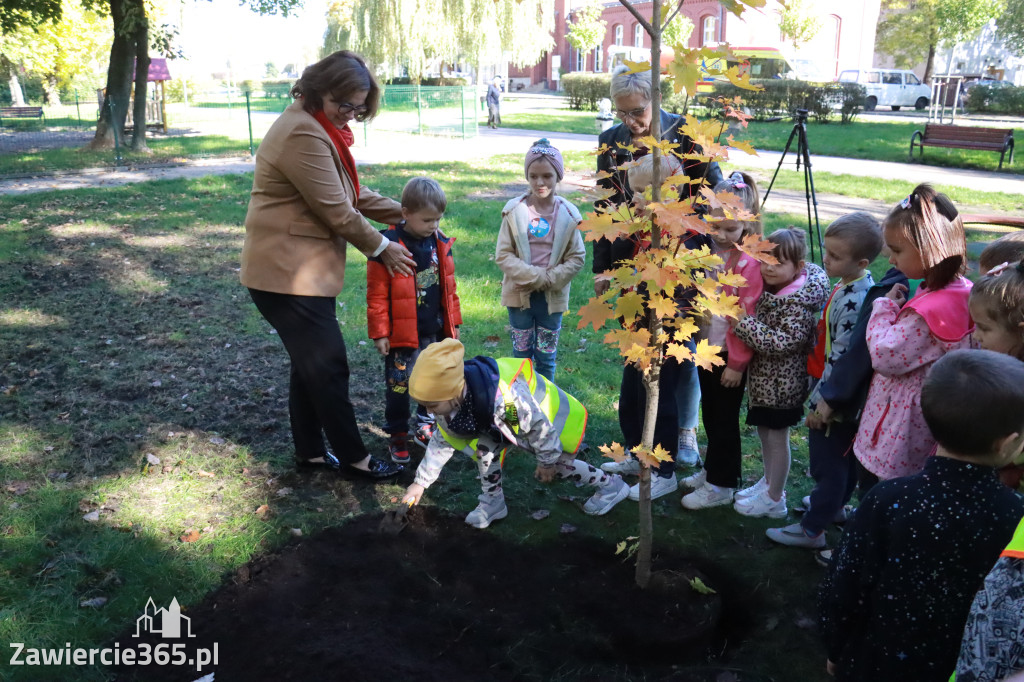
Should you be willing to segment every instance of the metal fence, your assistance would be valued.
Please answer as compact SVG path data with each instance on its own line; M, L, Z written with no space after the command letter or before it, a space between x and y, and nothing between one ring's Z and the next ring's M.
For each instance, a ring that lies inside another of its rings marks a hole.
M4 118L0 112L0 175L22 175L49 171L169 162L186 158L252 154L275 119L291 102L291 98L236 93L226 89L220 92L193 94L181 102L148 102L147 141L151 153L144 155L131 153L124 145L131 140L130 130L118 135L115 149L92 152L80 152L95 136L100 104L97 97L86 98L77 93L74 98L58 106L44 106L42 118ZM354 132L363 134L364 144L375 130L472 138L477 135L481 104L476 87L428 87L396 85L382 88L381 106L377 117L370 123L353 125Z

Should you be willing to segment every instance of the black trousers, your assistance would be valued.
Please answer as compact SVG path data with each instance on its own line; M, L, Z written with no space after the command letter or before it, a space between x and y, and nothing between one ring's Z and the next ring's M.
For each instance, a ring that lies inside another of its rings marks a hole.
M659 381L659 400L657 408L654 433L654 445L660 445L672 456L670 460L661 462L657 470L657 475L667 477L675 473L675 457L678 444L678 420L675 393L679 378L680 366L674 359L667 358L662 366ZM642 443L642 438L647 397L642 374L633 364L626 364L624 368L620 389L619 410L619 422L626 448L632 448Z
M725 365L715 367L710 372L698 367L698 374L701 390L701 412L708 444L704 465L708 482L714 485L727 488L736 488L741 478L741 446L739 416L746 383L746 371L737 387L727 388L720 384Z
M296 457L304 459L322 456L325 452L324 435L338 459L344 463L355 463L365 458L368 453L360 435L353 406L349 398L349 380L350 374L345 345L335 313L335 299L330 297L296 296L249 289L250 295L258 310L278 333L289 355L291 362L289 410Z

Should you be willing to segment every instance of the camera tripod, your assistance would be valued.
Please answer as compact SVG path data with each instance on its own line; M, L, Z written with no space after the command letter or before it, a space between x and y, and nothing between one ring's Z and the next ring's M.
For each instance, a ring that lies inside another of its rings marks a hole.
M762 203L762 211L777 176L782 166L794 140L797 139L796 160L796 170L800 171L801 161L804 166L804 180L807 212L810 259L814 259L815 243L823 258L822 241L817 206L818 206L811 167L810 154L807 139L806 123L808 114L808 109L796 109L796 121L780 158L778 165L765 193ZM813 230L811 218L813 206Z

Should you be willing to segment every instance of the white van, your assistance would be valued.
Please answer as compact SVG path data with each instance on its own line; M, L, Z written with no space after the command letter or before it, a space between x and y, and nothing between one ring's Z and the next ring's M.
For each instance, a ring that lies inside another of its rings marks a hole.
M874 110L877 106L890 106L893 111L899 111L902 106L912 106L919 111L927 108L931 94L930 87L922 83L912 71L893 69L862 69L860 70L843 70L839 76L839 82L850 82L862 84L866 90L864 108L868 111Z

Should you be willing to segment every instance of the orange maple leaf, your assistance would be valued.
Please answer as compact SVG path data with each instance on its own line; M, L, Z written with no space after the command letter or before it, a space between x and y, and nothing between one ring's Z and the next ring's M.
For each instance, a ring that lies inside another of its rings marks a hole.
M603 237L613 242L616 238L629 234L622 227L623 223L616 221L614 216L610 213L602 212L596 212L592 213L588 213L586 218L579 223L579 227L584 233L585 241L597 241Z
M600 299L594 298L589 301L579 312L581 318L576 329L583 329L589 325L593 326L594 331L598 331L608 320L612 318L612 307Z
M637 458L643 466L650 467L657 467L660 462L666 462L673 458L660 444L655 446L653 450L649 449L644 446L636 447L630 450Z
M778 264L777 258L771 253L777 247L773 243L763 239L759 235L749 234L736 244L736 248L758 261L767 264Z

